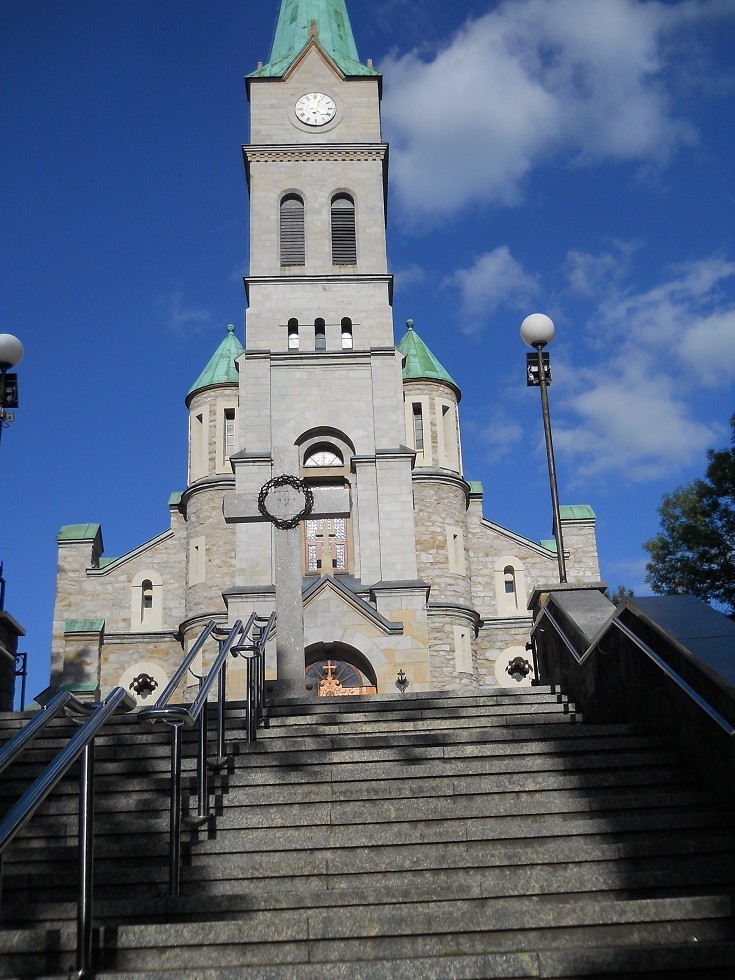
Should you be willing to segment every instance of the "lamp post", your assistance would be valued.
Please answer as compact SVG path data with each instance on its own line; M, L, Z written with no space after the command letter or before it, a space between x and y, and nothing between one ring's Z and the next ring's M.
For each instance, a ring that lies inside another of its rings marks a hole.
M0 441L2 436L2 430L12 422L14 417L12 412L6 410L18 407L18 392L17 375L8 373L9 369L15 367L22 360L24 353L23 345L17 338L10 334L0 333Z
M537 353L527 355L527 385L540 388L547 457L554 523L554 535L556 543L560 583L566 583L567 579L564 552L551 428L547 388L551 381L550 363L548 353L544 354L544 348L552 340L555 330L552 320L544 314L534 313L523 319L520 330L522 339L529 347L533 347Z

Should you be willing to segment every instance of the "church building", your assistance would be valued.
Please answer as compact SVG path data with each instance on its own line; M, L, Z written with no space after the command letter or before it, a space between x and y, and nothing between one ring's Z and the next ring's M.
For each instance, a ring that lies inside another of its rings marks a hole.
M67 525L60 529L51 682L95 697L120 683L150 704L209 620L222 625L275 609L277 526L264 519L245 519L233 501L251 500L255 509L267 483L283 474L311 492L318 505L300 521L305 674L317 683L335 677L345 690L394 694L397 675L403 671L412 691L529 684L533 667L526 649L531 623L526 601L532 590L557 578L555 542L535 542L484 517L482 484L467 479L460 434L460 382L437 361L410 320L395 333L392 282L386 255L387 146L381 133L381 75L359 57L344 0L282 0L270 57L247 77L251 140L243 149L250 203L251 267L244 281L247 304L244 337L230 324L215 352L203 351L203 370L188 390L188 475L186 488L169 497L169 527L121 556L105 556L100 524ZM599 581L594 512L586 504L561 507L569 582ZM329 491L338 491L345 508L320 510L318 499ZM243 667L234 661L229 690L234 698L242 691ZM269 676L275 676L277 633L269 657Z

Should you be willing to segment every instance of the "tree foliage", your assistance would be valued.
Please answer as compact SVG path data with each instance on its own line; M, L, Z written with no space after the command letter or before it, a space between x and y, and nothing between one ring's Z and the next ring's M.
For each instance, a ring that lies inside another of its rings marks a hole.
M616 607L618 605L626 599L635 597L635 593L633 589L621 584L617 588L611 595L607 589L605 594Z
M659 511L661 532L643 545L651 556L647 566L647 581L658 594L692 594L724 606L735 615L735 413L730 420L733 448L708 451L708 464L704 479L698 479L663 496Z

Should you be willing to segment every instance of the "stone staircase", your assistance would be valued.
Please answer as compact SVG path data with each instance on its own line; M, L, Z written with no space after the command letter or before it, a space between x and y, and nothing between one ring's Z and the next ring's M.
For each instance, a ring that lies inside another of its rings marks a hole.
M732 894L735 881L735 838L729 818L658 738L634 726L584 724L564 697L546 687L532 690L333 699L273 706L259 741L250 747L241 739L239 706L233 704L229 723L234 752L229 767L213 779L216 814L187 841L181 899L167 898L168 734L162 727L148 731L128 717L117 718L98 742L97 846L95 920L99 973L107 977L410 978L569 977L732 977L735 973ZM73 781L63 786L5 856L0 976L66 976L74 964L76 794ZM3 800L12 800L53 751L52 737L36 742L25 763L5 773ZM192 734L184 752L189 775L195 752ZM6 715L0 721L7 738L19 717ZM71 730L68 722L57 723L57 735Z

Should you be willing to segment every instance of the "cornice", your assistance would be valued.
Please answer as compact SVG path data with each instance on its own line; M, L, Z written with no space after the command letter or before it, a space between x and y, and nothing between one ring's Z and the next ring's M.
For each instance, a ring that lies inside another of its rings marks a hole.
M278 286L286 284L299 286L332 284L341 285L346 285L378 283L385 283L388 288L388 302L392 306L394 277L389 273L367 274L343 273L345 274L305 275L292 275L248 276L242 277L247 301L250 305L250 287L254 285Z
M412 472L412 481L416 482L437 483L441 483L457 487L463 491L467 503L469 502L470 486L462 477L442 470L414 468Z
M331 143L329 144L257 144L243 145L242 149L246 167L255 162L280 162L285 160L297 162L316 162L336 160L373 160L386 161L388 153L388 143Z
M234 489L235 485L235 479L234 475L226 474L214 476L206 477L188 486L182 495L181 504L185 509L190 500L195 496L202 493L214 491L225 491Z

